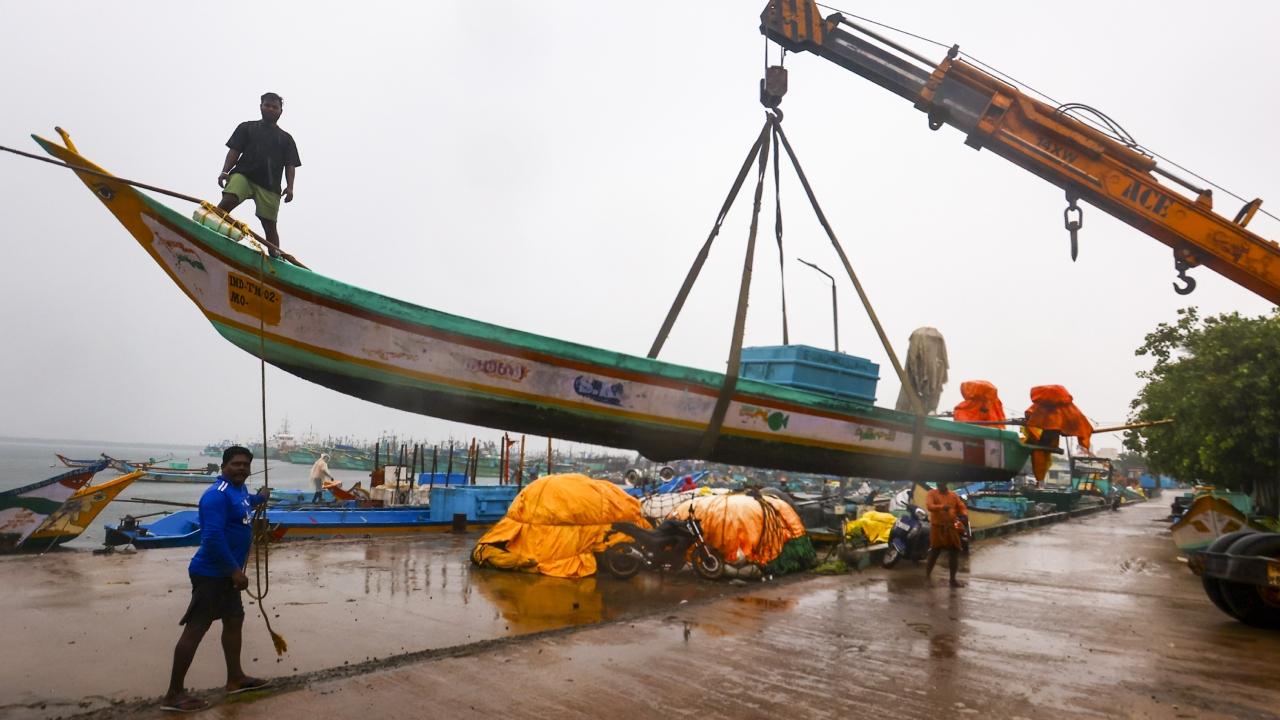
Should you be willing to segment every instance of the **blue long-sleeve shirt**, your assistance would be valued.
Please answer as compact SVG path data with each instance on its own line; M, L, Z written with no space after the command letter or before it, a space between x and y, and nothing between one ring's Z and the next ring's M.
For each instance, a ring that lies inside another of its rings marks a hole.
M189 574L210 577L229 577L244 566L252 538L251 518L252 508L264 502L264 498L256 494L251 494L243 484L238 486L220 476L202 493L198 511L201 530L201 544L189 564Z

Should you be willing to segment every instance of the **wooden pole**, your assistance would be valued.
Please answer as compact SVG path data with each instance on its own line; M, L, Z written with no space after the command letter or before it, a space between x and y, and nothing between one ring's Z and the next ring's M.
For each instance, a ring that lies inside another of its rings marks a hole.
M431 478L430 480L429 489L434 489L434 482L438 469L438 446L433 445L432 451L433 451L431 471Z
M548 435L547 442L547 461L546 474L549 475L553 473L553 461L552 438Z
M526 437L522 434L520 441L519 460L517 470L517 485L522 487L523 481L523 475L525 452L525 443Z

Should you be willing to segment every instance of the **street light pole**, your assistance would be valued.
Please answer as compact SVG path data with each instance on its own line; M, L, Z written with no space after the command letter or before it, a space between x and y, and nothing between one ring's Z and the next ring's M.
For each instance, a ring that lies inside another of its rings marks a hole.
M833 325L834 347L835 352L839 352L838 329L838 311L835 278L816 265L797 257L798 261L816 270L828 278L831 282L833 317Z

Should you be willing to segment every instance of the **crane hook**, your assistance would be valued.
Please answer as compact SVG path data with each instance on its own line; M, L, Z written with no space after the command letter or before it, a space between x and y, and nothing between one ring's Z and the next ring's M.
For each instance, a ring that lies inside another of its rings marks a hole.
M1187 295L1193 292L1196 287L1196 280L1185 273L1192 267L1181 258L1175 256L1175 270L1177 270L1177 277L1185 284L1181 286L1176 282L1173 283L1173 288L1178 295Z
M1073 262L1077 260L1078 254L1078 230L1083 226L1083 217L1081 208L1077 205L1078 195L1072 191L1068 191L1066 195L1068 205L1063 214L1065 229L1069 231L1070 236L1071 258Z

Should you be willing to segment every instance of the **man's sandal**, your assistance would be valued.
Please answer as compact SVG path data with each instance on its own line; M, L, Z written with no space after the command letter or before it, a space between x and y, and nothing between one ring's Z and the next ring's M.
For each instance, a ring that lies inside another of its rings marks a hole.
M188 713L197 712L208 708L209 704L206 700L189 695L185 695L178 700L173 702L168 702L162 701L161 708L162 711L182 713Z
M236 689L228 690L226 694L232 695L264 688L270 685L270 680L250 677L246 677L241 680L239 685Z

